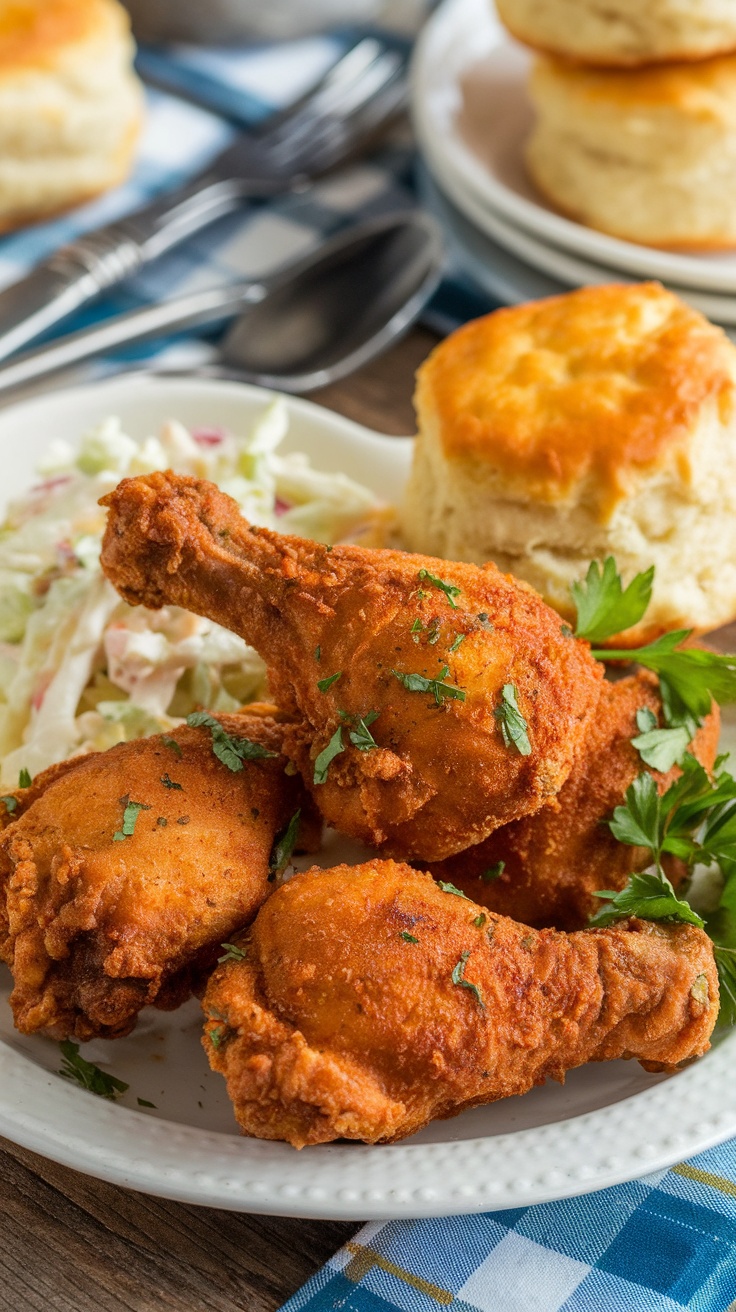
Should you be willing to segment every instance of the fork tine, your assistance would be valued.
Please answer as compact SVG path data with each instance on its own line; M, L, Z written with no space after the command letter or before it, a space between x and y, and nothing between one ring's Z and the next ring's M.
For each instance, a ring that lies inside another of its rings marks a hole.
M356 76L363 61L361 55L367 39L356 37L347 48L338 54L319 79L300 96L282 109L270 113L267 117L252 127L253 134L261 144L266 144L271 138L279 135L283 127L298 121L303 112L311 105L319 102L323 94L333 85L342 81L351 74L350 70L354 68Z
M272 120L263 125L263 130L259 135L259 141L266 150L277 149L281 143L299 133L309 132L314 124L328 115L343 113L343 104L352 91L363 83L364 78L388 53L384 44L374 38L364 38L356 44L330 69L320 85L289 113L285 111L279 122L270 127Z
M341 139L348 135L354 138L362 134L364 121L377 125L397 110L406 95L405 61L398 53L384 50L380 57L370 63L356 80L343 88L338 99L333 99L329 112L316 114L299 124L296 129L268 148L271 159L279 169L287 169L291 160L298 159L307 168L311 169L313 161L334 150Z

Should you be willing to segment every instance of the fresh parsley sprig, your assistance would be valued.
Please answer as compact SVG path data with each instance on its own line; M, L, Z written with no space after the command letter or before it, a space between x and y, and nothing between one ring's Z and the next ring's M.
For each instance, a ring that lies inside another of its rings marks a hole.
M458 586L450 583L432 574L425 568L421 568L418 572L417 578L421 582L425 582L444 593L450 605L454 609L458 609L455 597L461 595L462 589Z
M610 899L607 905L601 908L590 920L591 925L601 927L610 925L619 920L635 916L645 920L683 922L703 928L705 921L695 913L687 902L677 898L674 888L665 875L652 873L633 873L622 891L600 890L594 896Z
M327 781L329 766L333 759L345 750L342 738L342 725L335 732L327 745L317 756L314 763L313 784L318 785L323 784Z
M655 571L654 565L643 573L637 575L625 590L613 556L609 556L602 565L596 561L591 562L584 582L572 584L570 589L577 612L576 637L588 640L591 644L603 641L632 627L642 619L650 602Z
M352 715L340 710L338 714L348 728L349 741L360 751L367 752L376 749L378 745L370 732L370 727L379 717L379 712L375 711L367 712L365 716Z

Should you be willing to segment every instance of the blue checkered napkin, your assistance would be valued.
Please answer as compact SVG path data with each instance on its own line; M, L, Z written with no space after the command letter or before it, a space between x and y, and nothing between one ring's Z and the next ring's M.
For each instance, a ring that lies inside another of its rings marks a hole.
M736 1140L665 1171L628 1184L566 1201L469 1217L370 1224L360 1231L308 1284L283 1306L286 1312L500 1312L736 1312Z

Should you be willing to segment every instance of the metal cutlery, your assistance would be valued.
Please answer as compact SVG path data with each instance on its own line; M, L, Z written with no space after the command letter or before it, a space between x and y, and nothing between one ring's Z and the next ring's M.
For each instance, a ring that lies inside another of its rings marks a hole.
M438 285L444 264L442 242L437 225L426 215L415 211L378 217L350 227L308 255L260 282L244 282L198 291L106 320L29 352L0 367L0 394L83 360L131 342L240 315L222 343L221 360L227 371L245 380L291 392L306 392L343 376L375 357L412 324Z
M406 103L406 61L401 54L372 36L357 43L331 69L312 93L254 133L243 133L193 181L120 220L93 231L57 251L27 277L0 292L0 359L8 356L113 285L249 199L263 199L301 187L345 161L376 135Z

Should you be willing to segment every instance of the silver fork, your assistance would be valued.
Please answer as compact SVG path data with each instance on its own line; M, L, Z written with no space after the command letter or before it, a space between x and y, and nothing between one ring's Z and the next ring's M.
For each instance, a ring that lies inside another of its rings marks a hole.
M0 292L0 359L5 358L118 282L249 199L265 199L304 187L309 181L335 168L363 148L407 104L406 58L372 36L359 41L329 71L311 93L253 133L243 133L194 180L124 218L89 232L56 252L24 278Z

